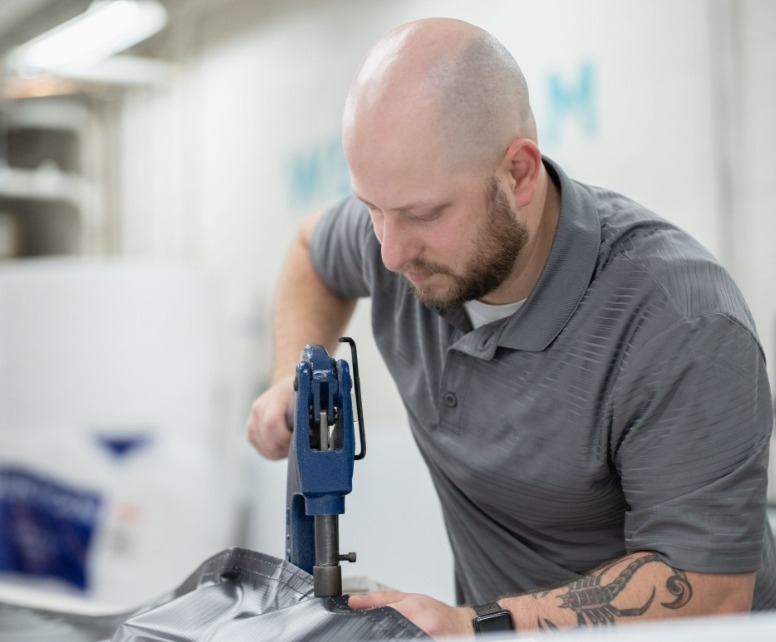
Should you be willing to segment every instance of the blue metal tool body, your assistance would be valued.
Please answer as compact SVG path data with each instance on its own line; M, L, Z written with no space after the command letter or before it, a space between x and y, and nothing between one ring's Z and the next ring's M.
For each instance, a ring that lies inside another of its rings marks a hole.
M362 442L360 455L355 455L355 435L351 396L352 384L348 362L332 359L321 345L305 346L297 366L295 382L296 398L293 435L289 453L287 491L287 560L312 574L322 565L338 565L338 559L349 559L338 554L336 516L332 526L316 522L316 517L341 515L345 510L345 496L351 492L354 460L363 457L365 450L363 439L363 423L360 417ZM335 540L322 546L335 547L332 554L321 553L320 531L316 540L316 523L319 530L324 528L335 531L324 535ZM357 368L354 343L349 339L342 339L349 341L354 351L354 368ZM330 558L326 563L315 559L322 556ZM357 399L361 400L357 386Z

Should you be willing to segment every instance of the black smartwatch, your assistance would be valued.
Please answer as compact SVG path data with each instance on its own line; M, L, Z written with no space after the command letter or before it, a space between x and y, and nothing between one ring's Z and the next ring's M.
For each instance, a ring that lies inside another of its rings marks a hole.
M503 608L496 602L472 607L477 614L473 621L474 633L482 633L504 631L514 631L515 627L511 612Z

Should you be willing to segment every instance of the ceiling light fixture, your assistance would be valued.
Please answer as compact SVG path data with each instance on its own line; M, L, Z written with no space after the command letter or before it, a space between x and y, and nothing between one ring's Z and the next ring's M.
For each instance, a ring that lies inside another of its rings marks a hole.
M82 68L101 62L122 51L146 39L163 28L167 21L167 11L157 0L95 0L85 12L24 44L13 51L9 57L9 63L17 73L24 75L46 72L56 72Z

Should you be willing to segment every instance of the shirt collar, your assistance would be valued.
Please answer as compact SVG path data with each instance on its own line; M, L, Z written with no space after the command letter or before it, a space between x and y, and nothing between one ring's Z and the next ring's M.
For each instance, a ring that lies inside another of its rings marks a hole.
M497 345L519 350L539 352L546 349L570 319L586 291L597 262L601 238L600 225L595 200L584 186L571 180L553 161L544 157L544 164L559 187L561 203L560 214L549 256L537 283L521 308L502 325ZM472 329L464 309L460 306L439 312L446 320L464 332Z

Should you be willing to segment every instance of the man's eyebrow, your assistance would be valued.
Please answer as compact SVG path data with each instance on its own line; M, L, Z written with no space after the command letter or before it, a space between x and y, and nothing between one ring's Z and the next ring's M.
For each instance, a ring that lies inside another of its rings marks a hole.
M414 210L433 210L435 211L443 208L447 206L447 203L437 203L420 201L418 202L410 203L401 207L391 208L391 210L399 212L410 212ZM354 191L352 192L354 197L370 208L379 210L379 208L362 197Z

